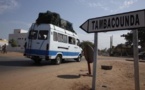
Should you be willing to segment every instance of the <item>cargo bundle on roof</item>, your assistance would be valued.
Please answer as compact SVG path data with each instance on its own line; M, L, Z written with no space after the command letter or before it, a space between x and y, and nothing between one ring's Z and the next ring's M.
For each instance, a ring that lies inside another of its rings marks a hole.
M39 15L37 19L36 18L36 22L39 26L39 24L52 24L60 27L69 31L76 33L73 29L72 23L66 20L62 19L58 13L47 11L48 12L40 13L39 14Z

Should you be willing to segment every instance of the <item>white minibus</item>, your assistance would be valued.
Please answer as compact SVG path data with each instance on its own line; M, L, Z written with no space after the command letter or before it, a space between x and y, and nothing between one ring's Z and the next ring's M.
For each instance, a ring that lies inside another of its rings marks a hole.
M25 56L32 59L36 63L40 63L41 60L51 60L52 63L56 64L60 64L63 60L68 59L74 59L79 62L81 61L82 54L82 50L80 46L79 48L79 44L80 42L76 33L69 31L55 25L51 24L39 24L33 23L35 24L32 24L28 33L28 37L27 37L25 45L24 44L25 49L24 56Z

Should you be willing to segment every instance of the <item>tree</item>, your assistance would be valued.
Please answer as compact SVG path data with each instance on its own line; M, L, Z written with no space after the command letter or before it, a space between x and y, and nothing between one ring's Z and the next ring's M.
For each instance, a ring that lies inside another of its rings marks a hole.
M16 40L12 39L11 40L10 38L9 43L12 47L17 47L17 43Z
M80 46L83 50L84 49L85 45L89 44L90 46L94 47L94 44L92 42L88 41L82 41L80 44Z
M139 29L138 30L138 43L141 47L142 50L145 50L145 28L141 28ZM125 45L130 46L134 45L133 44L133 31L130 31L129 33L121 35L122 38L123 36L126 40L126 41Z

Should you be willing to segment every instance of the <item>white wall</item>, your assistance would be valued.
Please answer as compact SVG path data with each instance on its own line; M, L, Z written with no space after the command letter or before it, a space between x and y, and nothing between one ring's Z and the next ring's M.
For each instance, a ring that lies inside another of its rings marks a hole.
M14 51L23 52L24 50L24 46L27 35L27 33L28 31L20 29L14 29L14 33L13 34L9 34L9 40L14 39L16 42L18 46L16 47L11 47L11 45L8 46L8 50L10 51Z

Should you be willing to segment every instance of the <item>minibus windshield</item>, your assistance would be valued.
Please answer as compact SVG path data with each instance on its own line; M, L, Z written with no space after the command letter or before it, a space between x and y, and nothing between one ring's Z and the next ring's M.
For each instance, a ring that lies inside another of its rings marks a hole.
M38 39L41 40L46 40L48 37L48 30L41 30L40 32L39 30Z
M37 37L37 35L38 31L36 30L30 30L28 38L31 39L36 39Z

